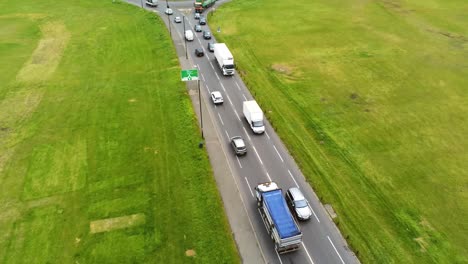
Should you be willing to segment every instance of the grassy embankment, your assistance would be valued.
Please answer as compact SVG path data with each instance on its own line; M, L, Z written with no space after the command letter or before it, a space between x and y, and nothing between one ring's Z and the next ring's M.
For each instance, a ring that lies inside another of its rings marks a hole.
M243 78L296 159L311 184L325 203L330 203L338 213L337 224L364 263L459 263L468 261L468 139L468 91L468 2L463 0L403 1L294 1L238 0L219 7L210 19L210 25L222 27L217 40L226 42L234 54Z
M239 261L205 151L198 149L199 134L190 101L184 84L180 82L178 61L167 31L160 20L152 14L126 4L90 0L76 2L38 1L29 4L7 1L0 3L0 263L235 263Z

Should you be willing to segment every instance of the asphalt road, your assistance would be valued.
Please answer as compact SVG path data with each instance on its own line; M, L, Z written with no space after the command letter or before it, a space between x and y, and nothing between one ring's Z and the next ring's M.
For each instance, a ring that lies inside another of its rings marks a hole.
M193 1L168 3L175 13L169 17L163 13L166 8L166 2L160 1L158 8L143 7L160 15L170 28L179 58L185 61L185 49L183 35L183 23L174 23L174 17L185 15L185 28L193 31L195 35L194 41L186 42L189 59L185 62L199 69L201 80L201 89L204 107L210 113L204 113L205 120L209 118L213 119L219 139L222 143L219 150L224 153L237 186L246 211L246 216L251 224L260 251L266 263L360 263L349 249L346 242L309 185L270 124L266 122L266 133L259 135L253 134L243 116L242 111L242 101L254 99L238 75L224 77L214 58L214 54L207 50L207 42L216 42L214 38L210 40L203 40L202 33L194 32L194 26L199 21L194 19ZM300 250L279 256L274 249L274 244L267 232L258 211L254 194L254 188L259 182L274 181L284 190L294 186L300 188L310 203L314 214L308 222L298 222L303 235L303 244ZM231 136L242 136L246 142L248 149L248 155L238 158L233 152L228 142ZM220 91L224 98L224 104L220 106L212 105L210 98L210 91ZM205 53L204 57L196 57L194 53L195 48L203 48ZM133 4L141 7L141 2L137 0L127 0ZM243 261L249 264L250 260L243 256ZM201 29L210 30L208 24ZM214 24L213 31L218 28ZM216 6L223 2L219 1Z

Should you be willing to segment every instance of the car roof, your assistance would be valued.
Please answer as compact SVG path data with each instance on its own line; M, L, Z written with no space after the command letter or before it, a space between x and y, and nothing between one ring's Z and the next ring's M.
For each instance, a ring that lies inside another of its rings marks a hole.
M245 142L243 140L240 136L237 136L230 139L239 147L243 147L245 146Z
M216 97L222 97L221 93L218 91L212 91L214 92L210 93Z
M294 200L304 200L305 198L301 191L296 187L293 187L288 190L292 196Z

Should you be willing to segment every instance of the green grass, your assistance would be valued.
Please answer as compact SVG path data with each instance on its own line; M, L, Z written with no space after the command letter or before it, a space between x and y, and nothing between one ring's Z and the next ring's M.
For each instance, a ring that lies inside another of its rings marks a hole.
M200 137L191 103L184 84L179 79L180 69L174 47L162 22L153 14L123 3L87 0L74 3L41 1L29 5L0 1L0 263L240 263L205 150L197 148ZM107 232L90 233L93 221L120 217L138 215L139 219L120 230L108 220ZM186 256L186 250L194 250L196 255L191 257Z
M211 27L221 26L221 33L215 33L218 40L226 42L234 54L239 71L250 89L267 114L268 118L287 145L310 183L324 202L332 204L338 215L336 222L363 263L468 263L468 165L467 116L468 110L468 4L465 0L367 1L358 0L336 1L264 1L237 0L218 8L209 18Z

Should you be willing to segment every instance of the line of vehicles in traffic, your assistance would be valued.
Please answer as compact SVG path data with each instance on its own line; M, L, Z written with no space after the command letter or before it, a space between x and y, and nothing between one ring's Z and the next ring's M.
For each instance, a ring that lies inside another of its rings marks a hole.
M284 194L281 188L273 181L259 184L255 187L256 198L258 210L268 233L274 242L276 251L280 254L291 252L299 249L302 242L302 234L296 220L307 220L311 218L312 214L312 210L310 204L302 193L298 187L289 188ZM235 73L235 68L234 59L232 54L225 43L215 43L209 42L207 45L208 50L214 53L215 61L224 76L233 76ZM265 133L264 115L262 110L255 100L245 100L242 107L244 118L255 135ZM211 40L211 34L209 30L202 31L202 25L206 25L206 18L200 14L207 8L213 5L216 0L196 0L194 5L195 7L195 13L194 18L199 22L194 28L195 32L203 32L203 38L207 40ZM230 144L236 156L246 155L248 150L245 140L240 136L234 136L230 138ZM214 105L223 105L224 99L220 91L214 91L210 93L210 99ZM194 35L193 30L189 29L184 32L184 38L188 41L194 41ZM195 48L195 55L198 57L204 56L203 48ZM174 23L181 23L181 17L174 17ZM168 16L174 13L168 8L165 12ZM150 2L157 4L157 0L146 0L147 4Z

